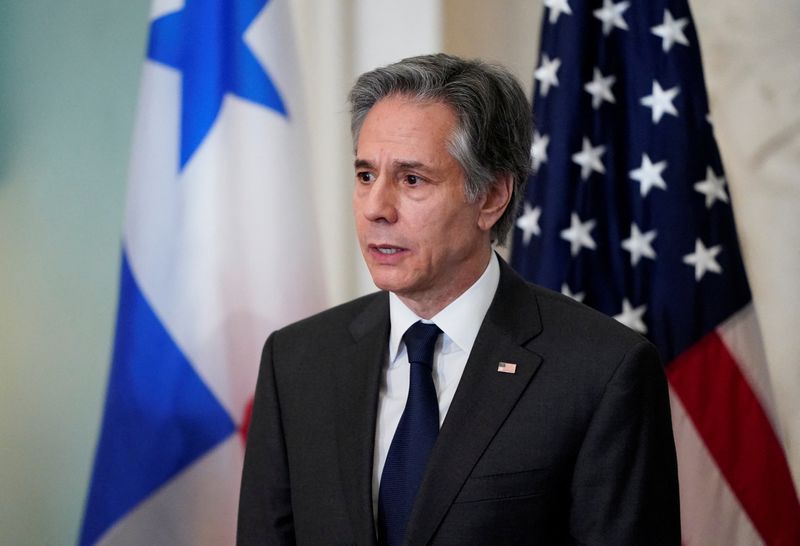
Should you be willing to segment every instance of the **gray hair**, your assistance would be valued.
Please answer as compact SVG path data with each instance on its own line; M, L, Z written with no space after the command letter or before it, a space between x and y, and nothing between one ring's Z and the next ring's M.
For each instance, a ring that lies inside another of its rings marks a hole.
M381 99L398 95L422 102L440 102L452 108L459 122L448 143L448 149L465 173L465 194L470 203L482 196L503 175L511 175L513 186L511 201L501 217L491 229L492 240L502 244L513 224L531 166L532 123L530 106L518 81L506 68L477 60L465 60L445 53L408 58L363 74L357 80L348 96L351 107L351 131L355 150L361 128L370 109Z

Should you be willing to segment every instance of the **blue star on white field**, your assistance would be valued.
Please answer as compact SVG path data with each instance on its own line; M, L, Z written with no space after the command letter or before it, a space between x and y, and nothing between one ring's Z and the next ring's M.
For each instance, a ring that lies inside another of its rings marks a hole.
M534 208L526 201L524 204L524 210L522 215L516 220L516 226L523 231L523 244L527 246L529 244L530 240L533 235L539 236L541 232L539 225L539 220L541 213L541 208L537 206Z
M698 238L695 243L695 252L684 256L683 261L685 264L694 266L695 274L695 278L698 282L702 279L706 272L711 272L721 274L723 270L716 260L716 256L722 251L722 245L716 245L710 248L705 247L702 241Z
M628 300L627 298L624 298L622 304L622 312L619 314L613 317L621 323L630 328L642 334L647 334L647 328L642 318L647 308L646 304L638 307L634 308Z
M244 33L269 0L249 0L238 2L220 2L216 0L186 0L184 8L156 19L151 26L148 55L150 59L178 70L182 75L181 133L180 144L180 169L184 167L200 145L217 118L225 95L230 93L272 109L282 115L287 116L286 107L276 87L244 40Z
M615 3L611 0L603 0L603 7L593 11L594 16L603 22L603 32L605 36L609 35L613 28L628 30L628 26L623 17L623 13L630 7L630 2L626 1Z
M596 249L596 245L594 240L589 232L595 227L596 220L588 220L582 223L577 213L571 213L571 223L570 227L561 231L561 238L571 243L571 255L575 258L582 248Z
M640 187L641 196L646 197L651 188L655 187L666 190L667 186L661 174L667 168L667 161L664 160L654 164L650 159L647 153L642 154L642 162L640 167L629 172L630 178L637 181L641 184Z
M601 72L598 68L594 68L592 81L585 84L584 88L592 97L592 106L595 110L599 108L604 100L614 104L615 98L611 90L611 86L615 83L616 79L614 76L603 76Z
M534 131L533 140L531 148L532 165L534 173L538 171L541 164L546 163L548 158L547 149L550 139L548 135L540 135L538 131Z
M640 100L641 104L652 109L652 121L655 125L660 121L664 114L666 113L678 117L678 112L672 102L679 93L681 89L677 86L666 90L662 89L659 83L653 79L652 88L652 94L644 97Z
M603 174L605 173L605 169L601 160L600 156L604 154L606 149L605 145L600 145L593 147L589 139L584 137L582 143L582 150L572 155L572 160L581 167L581 177L583 181L587 180L593 171Z
M665 9L663 24L651 27L651 32L662 39L662 48L664 52L669 52L674 43L678 43L685 46L689 46L690 42L682 30L689 23L688 18L674 19L670 11Z
M575 301L582 302L585 297L585 292L573 293L567 284L563 283L561 287L561 292L562 294L575 300Z
M555 24L562 12L568 15L572 15L572 11L567 0L544 0L545 7L549 8L549 13L548 22L551 24Z
M700 193L705 195L705 202L706 208L710 209L717 199L725 203L729 202L728 196L725 190L725 180L724 176L717 177L711 167L707 167L706 175L705 179L694 184L694 189Z
M631 233L629 238L622 241L621 244L622 248L631 253L631 265L636 266L642 257L652 259L656 259L656 254L652 246L652 242L657 235L657 230L651 230L645 233L641 232L635 223L631 223Z
M547 54L543 54L541 65L535 71L534 76L540 83L539 89L542 96L546 97L551 86L558 86L559 82L557 76L557 72L561 64L561 60L557 58L551 60Z

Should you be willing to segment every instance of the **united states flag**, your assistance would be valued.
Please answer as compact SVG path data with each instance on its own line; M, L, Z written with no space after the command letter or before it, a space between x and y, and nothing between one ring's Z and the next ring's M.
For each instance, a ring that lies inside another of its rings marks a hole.
M779 433L760 338L736 234L730 195L710 120L697 35L686 0L621 1L608 0L545 0L540 57L535 71L533 173L515 230L512 263L528 279L566 294L608 314L655 342L667 367L679 464L683 539L687 545L727 544L800 545L800 508Z

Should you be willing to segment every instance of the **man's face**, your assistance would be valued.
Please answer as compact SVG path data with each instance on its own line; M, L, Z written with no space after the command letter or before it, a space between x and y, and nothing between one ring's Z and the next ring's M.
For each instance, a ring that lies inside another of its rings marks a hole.
M468 204L464 191L464 172L447 150L447 143L456 125L455 113L445 104L415 102L401 96L391 96L376 103L369 112L362 126L357 145L355 167L356 175L353 204L357 232L362 253L375 283L379 288L394 292L419 314L436 313L472 284L486 267L490 253L490 235L482 210L486 197Z

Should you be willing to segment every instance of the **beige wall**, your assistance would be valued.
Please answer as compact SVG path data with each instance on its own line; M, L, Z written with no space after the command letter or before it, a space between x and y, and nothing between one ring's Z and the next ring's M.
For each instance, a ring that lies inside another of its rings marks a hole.
M707 0L693 4L703 50L712 113L736 213L741 244L766 347L774 394L796 484L800 484L800 339L797 331L800 326L800 60L800 3L795 0L770 0L766 2L747 0Z
M532 91L534 66L538 50L542 10L541 2L532 2L528 0L503 0L499 2L482 2L478 0L443 0L444 15L443 44L445 51L467 57L477 57L504 64L520 79L529 95Z

